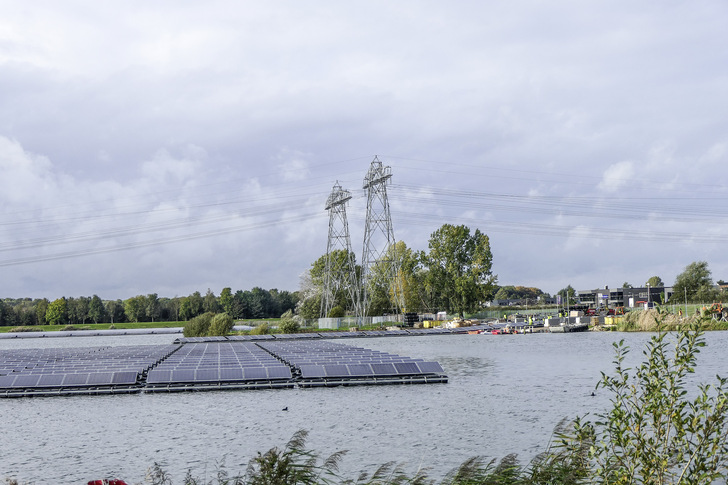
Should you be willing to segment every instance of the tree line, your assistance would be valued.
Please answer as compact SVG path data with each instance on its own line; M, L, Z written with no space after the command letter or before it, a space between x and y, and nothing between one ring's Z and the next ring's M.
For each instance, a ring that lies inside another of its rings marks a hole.
M37 299L25 298L0 300L0 326L69 325L82 325L90 323L109 323L171 321L186 321L205 313L226 313L236 320L244 319L277 318L288 311L294 310L299 300L298 292L280 291L276 289L267 290L257 287L250 290L238 290L234 292L226 286L217 297L209 288L204 296L198 290L188 296L171 298L159 297L156 293L135 296L124 300L102 300L98 295L74 297L63 297L50 301L46 298Z

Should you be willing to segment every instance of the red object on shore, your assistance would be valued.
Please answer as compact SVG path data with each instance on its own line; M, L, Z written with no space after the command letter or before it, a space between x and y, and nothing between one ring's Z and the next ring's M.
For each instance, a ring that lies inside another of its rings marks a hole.
M88 485L128 485L123 480L111 479L112 480L104 479L102 480L93 480L88 482Z

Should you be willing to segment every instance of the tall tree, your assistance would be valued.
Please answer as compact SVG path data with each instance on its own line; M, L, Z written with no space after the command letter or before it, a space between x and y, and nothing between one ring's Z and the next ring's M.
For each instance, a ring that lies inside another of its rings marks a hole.
M491 299L497 277L492 274L492 256L488 236L477 230L471 235L470 229L464 225L456 226L445 224L432 234L429 241L429 251L426 261L428 269L428 284L436 291L442 295L442 299L447 305L447 310L454 310L462 317L465 312L477 310L480 304Z
M233 295L232 291L230 287L225 287L221 292L219 299L219 303L222 308L223 312L227 313L232 315L232 311Z
M109 300L104 303L105 309L111 323L119 323L124 321L125 315L124 308L123 304L121 300Z
M62 297L51 302L48 307L45 319L48 324L53 325L62 325L68 323L68 317L67 300Z
M36 318L38 325L44 325L46 322L46 316L48 307L50 303L48 299L44 298L42 299L36 300L35 304Z
M664 287L664 283L660 277L658 276L652 276L647 280L646 285L647 286L654 288L659 287Z
M142 295L138 295L127 299L124 303L124 310L128 320L135 322L141 322L146 313L146 297Z
M331 284L331 289L333 301L332 306L338 306L350 312L354 310L354 303L351 297L352 289L344 283L350 280L349 276L350 268L350 259L355 259L347 250L335 249L329 256L329 261ZM317 298L320 303L324 291L326 276L326 267L327 255L325 254L312 263L307 275L302 275L301 280L300 294L303 299ZM354 270L355 274L354 279L354 293L358 292L358 281L361 268L357 265Z
M210 288L208 288L205 296L203 302L203 312L217 313L219 310L219 306L217 298L214 294Z
M74 324L85 324L85 321L88 317L90 298L81 296L77 298L69 297L67 300L67 307L69 323Z
M696 261L685 267L684 271L677 276L673 289L673 295L671 299L678 302L683 301L686 297L688 301L696 301L706 299L704 298L712 299L711 291L713 284L711 276L711 272L708 267L708 263L704 261Z
M98 323L104 319L105 315L105 310L104 305L102 301L98 295L93 295L89 303L89 308L88 313L89 317L95 322L93 323Z
M567 297L570 302L574 302L576 299L576 292L574 288L570 284L564 288L558 291L556 295L560 296L565 304Z
M160 311L160 302L157 293L153 293L149 294L145 297L145 314L153 323L159 315Z

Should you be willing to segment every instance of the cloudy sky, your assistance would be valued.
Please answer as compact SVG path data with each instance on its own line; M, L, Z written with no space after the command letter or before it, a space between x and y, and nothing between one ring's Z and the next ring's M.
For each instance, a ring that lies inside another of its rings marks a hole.
M396 1L279 1L275 2L189 1L1 1L0 25L0 297L98 296L117 299L155 292L168 297L225 288L298 290L300 274L326 251L328 220L324 205L336 181L353 193L347 209L353 249L361 259L366 203L362 181L375 155L393 171L388 191L396 238L414 249L426 249L429 235L444 223L464 224L490 235L498 283L535 286L552 294L569 284L580 289L643 283L655 274L669 284L692 261L707 260L715 280L728 278L728 4L722 1Z

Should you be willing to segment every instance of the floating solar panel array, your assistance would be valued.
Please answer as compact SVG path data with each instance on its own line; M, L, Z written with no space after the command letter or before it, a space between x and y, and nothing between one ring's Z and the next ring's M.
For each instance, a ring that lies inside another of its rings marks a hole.
M10 397L79 394L102 394L138 392L143 384L143 376L146 371L178 349L178 345L157 346L98 347L94 348L60 348L9 350L2 351L0 362L0 397Z
M147 373L145 392L170 391L263 388L293 387L291 368L252 342L221 342L189 343Z
M439 363L410 358L324 340L300 342L292 341L260 342L259 346L282 359L293 367L300 387L370 384L387 384L447 382L447 377Z
M85 348L63 348L8 350L0 351L0 397L159 392L235 389L280 388L366 384L423 383L448 382L440 364L347 345L309 335L296 339L246 339L231 337L184 339L184 344Z

